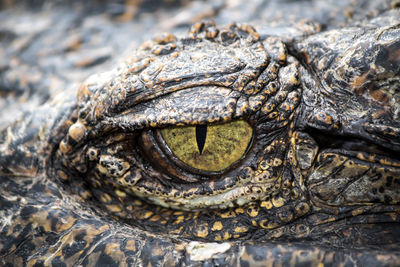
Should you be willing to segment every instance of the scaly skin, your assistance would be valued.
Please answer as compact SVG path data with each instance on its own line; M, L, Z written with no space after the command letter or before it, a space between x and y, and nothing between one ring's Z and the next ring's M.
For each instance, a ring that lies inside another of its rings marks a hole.
M220 28L210 23L195 24L185 38L166 35L148 42L116 69L91 77L79 87L77 99L71 91L62 93L33 112L28 113L0 134L1 215L0 246L1 264L6 265L117 265L218 265L250 264L315 265L320 264L399 265L400 163L398 154L400 143L399 109L400 57L399 10L391 10L362 25L286 39L276 36L260 36L250 25L234 24ZM245 156L226 170L216 173L196 172L177 166L165 152L157 129L173 126L224 123L244 119L253 127L254 137ZM305 29L309 30L311 24L304 24Z

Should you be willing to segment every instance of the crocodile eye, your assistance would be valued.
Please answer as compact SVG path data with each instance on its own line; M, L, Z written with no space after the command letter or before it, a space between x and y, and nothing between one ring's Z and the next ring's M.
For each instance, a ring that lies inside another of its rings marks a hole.
M227 123L210 125L202 125L178 127L169 127L161 130L161 135L166 145L175 157L190 167L200 170L210 172L216 172L221 171L227 168L244 156L251 140L253 132L252 127L245 121L240 120Z

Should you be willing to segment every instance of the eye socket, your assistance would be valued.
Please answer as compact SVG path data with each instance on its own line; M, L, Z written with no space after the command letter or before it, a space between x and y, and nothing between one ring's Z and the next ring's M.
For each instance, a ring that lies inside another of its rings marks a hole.
M169 127L161 130L161 135L165 143L175 157L190 167L207 172L216 172L221 171L227 168L244 156L252 139L253 133L252 127L245 120L240 120L222 124L189 126L177 127Z

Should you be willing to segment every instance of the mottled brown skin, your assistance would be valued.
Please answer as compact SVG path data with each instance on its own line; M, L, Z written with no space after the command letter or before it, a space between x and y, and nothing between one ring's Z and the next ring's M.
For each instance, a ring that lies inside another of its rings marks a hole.
M107 73L92 76L81 85L75 98L74 92L67 91L25 115L0 134L0 204L0 263L6 266L20 265L35 266L186 265L314 266L320 264L395 266L400 264L400 159L399 155L400 141L400 52L399 10L394 8L372 19L326 31L311 23L297 24L298 29L308 33L285 38L271 34L261 36L248 24L233 24L218 28L212 23L196 23L184 38L165 35L144 44L119 67ZM159 141L158 129L171 126L225 123L243 118L253 127L254 135L252 143L245 156L226 170L212 174L176 166L164 153L165 149ZM206 247L206 256L199 255L202 247Z

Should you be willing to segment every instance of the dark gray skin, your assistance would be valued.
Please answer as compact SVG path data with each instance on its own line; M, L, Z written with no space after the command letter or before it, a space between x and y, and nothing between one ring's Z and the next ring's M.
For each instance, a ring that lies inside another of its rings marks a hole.
M304 9L302 15L313 21L299 21L278 26L271 15L265 26L257 25L258 34L252 27L240 24L218 28L211 24L195 24L183 39L167 35L156 38L129 55L111 72L102 74L95 69L110 70L107 62L84 65L84 72L98 73L79 85L53 91L49 80L27 76L32 92L22 109L26 111L10 126L2 126L0 152L0 252L2 265L106 266L115 265L256 265L299 265L336 264L386 266L399 266L400 125L399 118L400 53L399 10L393 5L381 5L382 10L367 2L344 5L347 9L362 4L365 10L353 12L352 16L311 16ZM231 168L213 176L176 167L164 153L155 129L181 124L188 125L226 123L240 119L248 121L255 131L251 146L244 157ZM250 188L248 202L225 208L203 201L185 201L195 189L195 199L207 194L206 200L232 188ZM21 98L12 88L24 90L23 71L15 71L8 65L2 75L3 94L9 103ZM227 5L217 13L216 20L222 20L232 6ZM184 197L171 196L171 187L187 192ZM59 77L66 66L52 73L43 72L44 77ZM296 3L283 3L281 7L297 9ZM160 198L171 207L158 207ZM261 18L261 9L253 19ZM265 180L257 182L261 172ZM34 43L24 51L34 50ZM20 85L10 83L13 77ZM72 82L70 75L63 83ZM117 166L130 166L128 171ZM16 105L4 105L5 110Z

